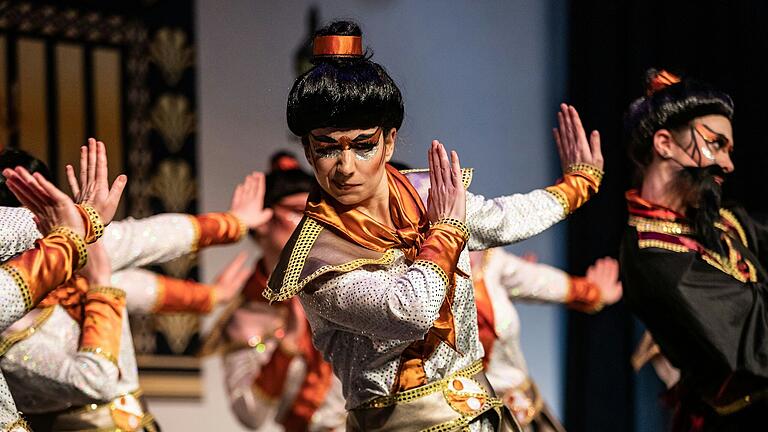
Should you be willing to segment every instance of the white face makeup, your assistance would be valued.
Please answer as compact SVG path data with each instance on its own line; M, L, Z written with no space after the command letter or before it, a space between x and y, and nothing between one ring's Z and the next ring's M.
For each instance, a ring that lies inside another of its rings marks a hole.
M367 134L359 135L353 139L347 136L343 136L336 140L330 138L325 136L317 136L310 134L309 139L312 152L317 158L326 159L335 159L340 157L343 151L351 150L357 160L368 161L374 158L377 154L380 146L379 143L382 129L378 127L373 134Z

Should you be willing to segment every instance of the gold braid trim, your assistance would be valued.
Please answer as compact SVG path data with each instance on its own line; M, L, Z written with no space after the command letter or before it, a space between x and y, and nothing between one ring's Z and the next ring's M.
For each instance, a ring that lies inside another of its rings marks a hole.
M103 357L112 363L116 366L118 366L118 358L112 353L105 351L100 347L81 347L78 352L84 353L88 353L98 355Z
M446 389L449 383L453 378L458 376L466 378L470 378L483 370L482 360L478 360L470 365L440 380L408 390L396 393L392 395L382 396L367 402L358 407L363 409L374 408L383 408L402 403L406 403Z
M17 286L23 299L25 306L25 310L31 310L34 306L33 302L32 295L29 285L24 278L24 277L16 267L11 265L5 264L0 265L0 270L5 270L13 280Z
M21 417L21 413L18 413L19 417L14 421L10 423L5 425L2 429L3 432L13 432L19 428L25 431L32 432L26 420Z
M449 284L449 279L447 275L443 269L438 265L432 261L419 259L414 262L414 265L420 265L426 267L431 270L437 273L446 286L450 285Z
M199 242L201 235L201 229L199 223L196 218L196 217L191 215L187 215L192 225L193 231L193 236L191 244L189 250L191 251L188 253L195 253L199 251Z
M127 295L124 290L120 288L107 286L100 286L91 286L88 290L89 293L98 293L110 295L115 297L119 299L123 298Z
M84 210L88 217L90 221L91 225L91 236L85 240L90 244L93 243L103 236L105 226L99 214L95 208L87 204L83 204L79 206Z
M7 336L0 336L0 356L5 355L11 347L17 343L30 337L50 318L54 310L55 306L49 306L43 310L28 328L13 333Z
M675 222L651 219L635 216L629 216L628 225L636 228L637 232L659 232L668 234L685 235L690 235L694 233L693 229L686 224Z
M60 226L53 229L48 235L61 235L69 239L75 246L78 256L77 266L72 270L78 270L83 268L87 263L88 254L87 256L86 244L83 238L68 227Z
M712 406L719 415L727 415L732 414L741 410L752 404L753 402L764 399L768 396L768 390L759 390L759 391L744 396L735 401L725 405Z
M452 226L460 230L462 233L465 241L468 241L470 236L470 232L466 224L462 221L457 219L451 218L442 218L433 224L433 226L438 226L436 225L444 224Z
M558 188L545 188L544 191L550 194L562 207L565 215L570 215L570 206L567 195Z
M570 165L566 168L565 173L568 174L576 172L581 172L592 177L596 179L598 184L601 183L604 175L604 171L597 167L590 164L584 163L575 163Z

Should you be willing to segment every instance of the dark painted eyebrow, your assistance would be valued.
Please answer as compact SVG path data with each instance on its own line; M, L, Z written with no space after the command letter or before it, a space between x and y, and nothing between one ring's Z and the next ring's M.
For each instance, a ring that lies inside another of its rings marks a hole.
M310 134L314 139L320 142L327 143L338 143L338 141L328 136L324 135L319 136L312 134ZM376 130L372 133L368 134L360 134L351 141L356 142L363 141L372 138L376 134Z
M714 130L706 124L705 123L701 123L703 127L719 137L724 139L728 142L730 142L730 141L726 135L715 130Z

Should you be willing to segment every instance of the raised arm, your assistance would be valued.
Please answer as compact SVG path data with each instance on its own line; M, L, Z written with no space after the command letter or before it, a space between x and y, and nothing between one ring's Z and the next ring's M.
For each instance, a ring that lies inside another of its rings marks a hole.
M563 168L564 176L558 183L552 186L525 194L518 194L491 199L487 199L479 195L468 194L467 209L467 224L472 235L469 244L470 250L481 250L506 245L526 239L543 231L566 217L582 205L597 192L602 178L603 159L600 148L600 135L594 130L588 140L579 116L574 107L563 104L558 115L559 127L553 130Z

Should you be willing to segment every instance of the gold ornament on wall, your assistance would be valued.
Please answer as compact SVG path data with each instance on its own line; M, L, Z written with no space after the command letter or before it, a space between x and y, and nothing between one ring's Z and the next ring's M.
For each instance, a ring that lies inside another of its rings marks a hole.
M185 32L179 29L163 28L158 30L149 48L151 59L160 69L167 84L172 87L176 86L182 77L185 70L194 64L194 54L193 50L187 43L187 36Z
M182 354L185 350L194 334L199 330L199 317L195 314L163 314L161 315L155 315L155 327L157 331L164 335L172 352L176 354Z
M183 146L187 137L195 130L195 118L194 114L190 112L189 101L185 96L167 94L160 97L152 110L151 117L152 126L158 131L163 138L167 147L171 153L175 153L179 152Z
M190 166L185 161L177 160L165 160L159 165L157 173L150 183L149 192L154 196L161 200L166 211L171 212L185 212L188 207L190 202L195 198L196 192L196 186L192 176Z

